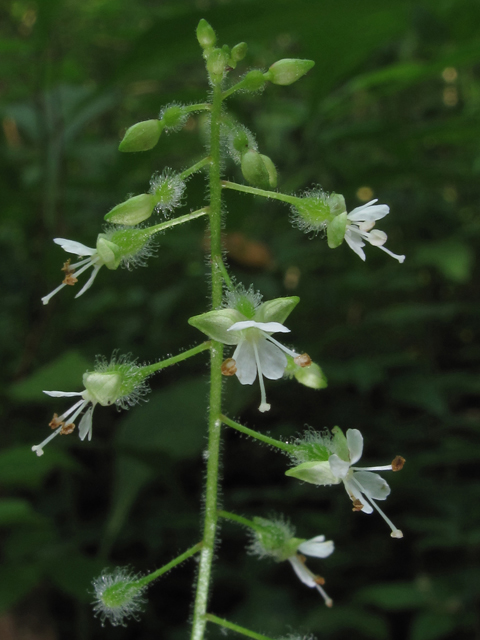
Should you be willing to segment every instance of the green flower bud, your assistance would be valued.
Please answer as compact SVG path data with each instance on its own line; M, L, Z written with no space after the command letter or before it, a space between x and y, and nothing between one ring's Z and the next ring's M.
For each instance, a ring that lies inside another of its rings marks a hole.
M293 83L308 72L314 65L314 61L297 59L283 59L276 62L269 68L269 70L265 75L265 79L277 85L289 85Z
M246 74L242 81L242 89L246 91L257 91L261 89L265 86L266 82L266 78L261 70L252 70Z
M143 194L135 196L116 206L108 213L105 216L105 220L111 223L132 226L139 224L149 218L152 214L156 205L154 197L150 194Z
M163 125L158 119L152 119L135 124L128 128L119 146L119 151L124 152L134 152L150 150L157 144L161 133L163 129Z
M267 157L253 150L249 150L243 154L241 161L241 168L243 176L248 182L254 186L265 189L275 188L277 182L276 177L276 171L272 161Z
M216 43L216 36L214 31L210 24L206 20L202 18L199 22L197 27L196 32L197 39L200 45L204 49L214 47Z
M216 84L220 83L222 81L224 74L228 61L228 55L221 49L216 48L208 54L206 65L209 75L213 83Z
M345 201L342 195L334 193L329 194L320 189L316 189L302 197L297 202L292 208L293 220L295 225L300 229L308 233L312 232L315 234L321 231L325 231L330 223L338 216L342 213L346 211ZM343 217L334 226L331 232L332 242L337 242L341 229Z
M284 374L291 378L295 377L298 382L312 389L322 389L328 386L326 377L319 365L311 361L311 360L307 354L303 354L295 358L287 355L288 364Z
M95 594L94 607L95 615L100 617L102 624L108 619L113 626L124 625L129 618L137 619L138 613L142 611L146 601L143 595L147 587L140 584L140 575L131 574L126 568L116 568L113 573L104 572L92 582Z
M240 61L245 57L248 50L248 46L245 42L241 42L236 45L232 48L231 54L231 58L236 62Z

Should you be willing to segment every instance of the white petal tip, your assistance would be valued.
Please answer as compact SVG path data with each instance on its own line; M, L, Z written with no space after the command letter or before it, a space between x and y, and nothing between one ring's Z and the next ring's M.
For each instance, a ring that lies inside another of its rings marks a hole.
M392 538L396 538L399 539L403 538L403 534L401 530L395 529L397 530L392 531L391 536Z
M38 457L42 456L44 453L43 449L41 448L37 445L33 446L32 447L32 451L35 452Z
M268 411L271 409L271 405L267 403L262 403L259 407L259 411L263 413Z

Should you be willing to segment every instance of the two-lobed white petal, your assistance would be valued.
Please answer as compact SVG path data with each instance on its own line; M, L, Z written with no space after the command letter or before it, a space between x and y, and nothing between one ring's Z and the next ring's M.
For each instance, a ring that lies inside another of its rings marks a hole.
M346 436L347 444L350 456L350 464L354 464L361 458L363 451L363 437L361 433L358 429L347 429Z
M96 253L96 249L88 247L78 242L62 238L55 238L54 242L63 248L67 252L82 256L92 255Z
M362 221L372 222L380 219L388 215L390 209L388 205L383 204L379 205L374 204L379 200L375 199L361 206L354 208L346 217L353 222L364 222Z
M307 586L312 588L317 586L313 575L304 564L296 554L288 559L292 566L298 578Z
M83 441L88 434L88 440L90 441L92 437L92 416L94 408L94 405L91 405L87 410L81 420L78 427L79 431L79 438Z
M237 346L232 356L235 361L236 369L236 375L241 384L246 385L252 385L256 379L257 373L257 367L253 345L252 343L244 339Z
M241 321L235 323L226 330L229 331L238 331L250 328L257 328L264 332L271 333L278 332L287 333L291 331L283 325L277 322L258 322L251 320Z
M391 492L389 485L380 475L367 471L354 471L353 476L354 480L362 487L362 491L370 498L376 500L385 500Z
M342 459L336 454L332 454L329 458L328 462L330 467L331 473L337 478L344 479L347 475L350 469L350 463Z
M313 538L304 542L299 545L298 550L302 554L314 557L324 558L329 556L334 550L334 544L332 540L325 541L325 535L321 535Z
M73 392L51 391L47 391L45 390L42 392L49 396L54 397L66 397L83 396L83 392Z

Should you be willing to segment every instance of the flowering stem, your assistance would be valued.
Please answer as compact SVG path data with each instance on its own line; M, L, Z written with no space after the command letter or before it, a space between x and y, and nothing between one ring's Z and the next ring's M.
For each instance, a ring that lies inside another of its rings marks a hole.
M293 451L295 447L287 444L278 440L271 438L248 428L230 419L223 415L221 415L220 418L222 422L226 425L243 433L284 451L289 452Z
M244 83L243 79L241 81L234 85L229 89L223 92L222 95L222 100L224 100L231 95L237 91L243 88L244 84Z
M157 233L167 229L190 221L208 214L209 212L209 207L205 207L185 215L174 218L162 223L146 228L145 231L148 235L153 235Z
M296 205L301 199L296 197L274 191L270 191L226 181L222 181L221 184L223 188L229 189L273 199L279 200L294 205Z
M191 105L181 108L186 112L190 112L199 111L210 110L212 106L208 103L200 103L198 104Z
M259 530L259 528L254 522L236 514L222 510L218 510L218 516L228 520L230 520L247 527L254 530Z
M198 552L202 549L203 543L201 542L195 545L180 555L175 558L167 564L153 572L141 578L133 583L135 586L142 587L147 585L151 582L167 572L171 569L184 561L192 556Z
M205 614L206 614L215 544L217 524L217 507L220 441L221 437L221 409L222 381L221 366L223 359L223 344L212 339L211 346L209 409L208 428L208 455L205 497L203 545L201 552L193 616L191 640L203 640L206 624ZM221 223L220 146L220 132L222 105L222 93L220 84L214 84L211 111L210 146L210 172L209 181L210 203L209 211L210 225L210 250L211 272L211 302L213 310L220 307L222 301L223 285L222 273L218 266L222 258Z
M142 373L149 375L155 372L185 360L206 350L210 348L211 344L211 341L207 341L191 349L154 364L142 367Z
M243 635L254 639L255 640L270 640L272 639L262 634L257 633L221 618L218 617L212 614L206 614L205 617L206 620L214 623L225 628L235 631Z
M211 158L210 157L206 157L190 167L181 173L179 177L182 179L184 179L188 177L194 173L198 171L211 162Z

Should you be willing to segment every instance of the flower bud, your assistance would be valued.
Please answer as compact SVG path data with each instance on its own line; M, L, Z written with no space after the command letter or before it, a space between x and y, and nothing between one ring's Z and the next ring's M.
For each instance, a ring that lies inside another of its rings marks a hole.
M225 70L228 60L228 55L221 49L216 48L208 54L206 65L211 81L215 84L217 84L221 82L223 78Z
M95 615L100 617L102 624L108 619L113 626L125 625L125 621L131 618L137 619L146 601L143 595L146 590L146 586L140 583L140 575L131 574L126 568L116 568L113 573L104 572L92 582L95 594L94 607Z
M199 22L197 27L196 32L197 39L200 45L204 49L214 47L216 43L216 36L214 31L210 24L206 20L202 18Z
M161 133L163 129L163 125L158 119L153 119L137 123L128 128L119 146L119 151L124 152L135 152L149 150L153 148L158 142Z
M251 149L243 154L241 161L241 168L243 176L248 182L254 186L265 189L275 188L277 183L277 176L275 167L269 158Z
M265 76L265 79L277 85L289 85L293 83L308 72L314 65L314 61L298 59L283 59L272 64Z
M105 216L105 220L111 223L132 226L139 224L149 218L152 214L156 205L155 200L151 194L143 194L135 196L116 206L108 213Z
M262 71L257 69L251 71L246 74L242 81L242 88L246 91L257 91L263 88L266 84L266 80Z
M237 62L243 59L246 55L248 49L248 45L244 42L240 42L242 43L239 43L233 47L231 53L231 57L233 61Z

